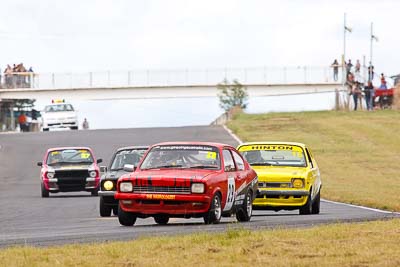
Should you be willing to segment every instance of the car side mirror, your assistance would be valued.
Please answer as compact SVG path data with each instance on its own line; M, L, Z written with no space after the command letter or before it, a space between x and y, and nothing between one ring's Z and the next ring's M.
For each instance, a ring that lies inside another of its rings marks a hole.
M43 167L41 166L43 166L43 163L41 162L37 162L37 166Z
M100 167L100 172L103 173L107 172L107 166L100 166L99 169Z
M130 164L125 164L123 168L124 171L127 172L131 172L135 171L136 167L134 165Z
M98 163L102 163L104 161L101 159L97 159L96 163L97 162Z

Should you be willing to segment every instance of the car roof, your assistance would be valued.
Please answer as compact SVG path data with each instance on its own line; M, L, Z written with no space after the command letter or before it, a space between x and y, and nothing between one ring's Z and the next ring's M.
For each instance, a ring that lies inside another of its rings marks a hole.
M88 147L78 147L73 146L69 147L58 147L50 148L47 150L48 152L51 151L59 150L74 149L85 149L91 151L92 151L92 149Z
M117 149L117 151L130 150L146 150L151 146L146 146L142 145L140 146L131 146L121 147Z
M231 145L226 144L222 143L210 142L205 142L193 141L195 142L186 141L178 142L180 141L176 141L172 142L164 142L155 144L151 146L151 147L167 145L199 145L214 146L220 148L227 147L225 146L234 147Z
M238 146L238 149L243 146L252 145L287 145L298 146L304 148L306 147L306 145L302 143L296 142L278 141L274 141L270 142L266 141L263 141L259 142L247 142L243 143Z

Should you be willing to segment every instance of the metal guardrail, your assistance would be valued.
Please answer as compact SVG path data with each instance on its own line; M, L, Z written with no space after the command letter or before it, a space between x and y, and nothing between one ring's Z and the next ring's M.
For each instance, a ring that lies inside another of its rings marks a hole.
M333 78L333 67L297 66L299 67L264 67L242 68L224 68L202 69L139 70L121 71L106 71L79 73L39 73L31 74L28 86L29 88L52 89L89 88L112 87L127 87L178 86L214 85L221 82L225 79L231 81L235 79L244 84L298 84L327 83L340 82L342 79L340 70L337 82ZM15 77L19 77L17 73Z
M37 74L33 72L12 72L10 73L6 73L0 74L0 88L4 88L8 89L15 88L31 88L33 87L35 82L34 81L35 77L37 77Z

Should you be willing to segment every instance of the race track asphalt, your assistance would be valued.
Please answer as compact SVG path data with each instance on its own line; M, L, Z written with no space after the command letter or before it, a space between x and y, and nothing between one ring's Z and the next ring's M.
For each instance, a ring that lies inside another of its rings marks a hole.
M0 247L6 247L16 245L29 245L42 246L105 241L114 240L130 240L141 236L164 235L176 235L204 231L212 231L219 232L238 227L253 229L261 229L279 227L309 227L320 224L342 222L355 222L400 217L398 214L381 212L337 203L322 201L320 215L299 216L297 211L286 212L260 211L254 211L252 219L249 223L236 223L235 218L223 218L219 225L204 225L202 219L172 219L167 226L158 226L152 218L144 219L138 219L134 227L123 227L119 225L117 217L101 218L99 214L99 198L90 196L87 192L50 194L50 198L45 199L40 197L40 181L39 177L40 169L35 163L41 161L45 152L49 147L64 146L90 146L94 151L97 158L102 158L107 165L114 150L119 147L131 145L149 145L164 141L209 141L226 143L237 146L237 143L222 126L199 126L197 127L152 128L76 131L61 131L34 133L24 133L0 134Z

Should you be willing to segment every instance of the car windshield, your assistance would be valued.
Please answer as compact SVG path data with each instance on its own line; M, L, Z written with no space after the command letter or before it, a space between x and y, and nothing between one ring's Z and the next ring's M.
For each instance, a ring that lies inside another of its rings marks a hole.
M159 146L153 147L144 160L141 166L140 165L141 170L150 169L175 168L188 169L220 169L220 157L218 148L212 146L194 145L166 145L164 146Z
M74 110L71 104L57 104L53 105L49 105L45 107L45 112L63 112L74 111Z
M298 146L284 145L258 145L253 146L248 146L241 149L241 152L250 165L255 166L272 166L276 165L281 166L287 166L306 167L306 162L304 152L302 148Z
M124 150L117 152L112 163L111 168L112 171L122 170L125 164L130 164L136 166L139 162L146 151L146 149L133 149L131 150Z
M92 155L90 151L86 149L67 149L63 150L59 150L51 151L48 155L47 161L47 165L51 165L49 166L56 165L66 164L77 163L84 163L89 164L93 163L93 159Z

